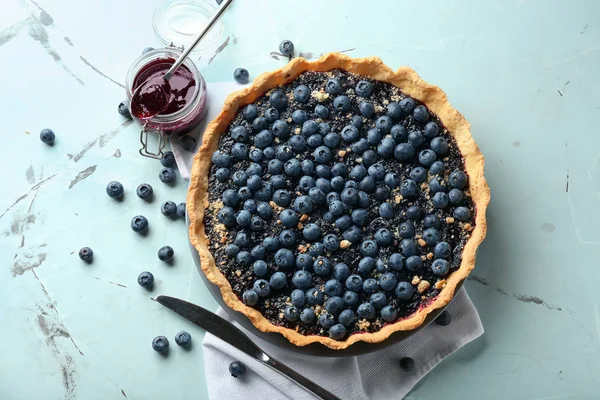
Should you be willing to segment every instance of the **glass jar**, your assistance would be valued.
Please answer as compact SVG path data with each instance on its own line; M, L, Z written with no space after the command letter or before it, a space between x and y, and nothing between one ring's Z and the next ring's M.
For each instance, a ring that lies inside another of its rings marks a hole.
M207 91L204 79L191 59L187 58L182 65L190 71L195 82L194 91L188 102L178 111L168 114L159 114L146 120L140 120L132 115L135 120L141 123L143 127L140 136L142 147L140 154L153 158L161 158L163 155L162 151L166 144L168 137L172 135L183 135L190 132L200 124L206 114ZM181 49L170 47L169 48L155 49L144 54L137 58L129 69L126 79L126 92L128 103L130 103L135 89L134 85L139 74L143 72L152 64L164 60L166 64L172 64L182 53ZM159 135L158 151L149 151L148 146L148 133Z

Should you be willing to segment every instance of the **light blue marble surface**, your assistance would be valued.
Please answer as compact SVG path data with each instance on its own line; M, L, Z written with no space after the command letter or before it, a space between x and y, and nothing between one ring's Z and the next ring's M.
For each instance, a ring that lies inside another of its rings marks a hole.
M486 327L486 335L443 362L407 397L413 399L600 399L600 103L600 1L523 0L347 1L237 0L225 17L224 49L215 56L215 47L199 54L198 64L208 82L230 80L234 67L245 66L253 76L284 65L270 55L282 39L291 39L306 57L334 50L347 50L350 56L378 55L391 67L407 65L417 70L425 80L443 87L452 102L472 123L472 133L486 157L486 174L492 190L488 238L480 249L475 276L466 285ZM160 0L35 0L3 0L0 9L0 134L4 142L0 215L0 399L205 399L201 345L202 332L152 301L135 281L141 269L155 272L158 292L175 295L213 309L217 307L197 273L188 250L184 222L166 220L158 210L164 200L184 201L187 186L181 179L173 189L158 182L159 163L137 155L139 127L124 121L116 112L127 68L144 46L158 46L149 21ZM182 328L191 331L196 347L188 353L174 347L166 360L150 349L151 338L162 333L171 338ZM104 194L105 184L116 178L126 186L125 202L117 204ZM129 220L138 213L150 219L150 234L144 238L129 230ZM174 247L177 261L171 268L158 261L155 250L167 243ZM155 201L148 204L135 197L135 187L145 181L155 186ZM47 126L58 134L55 147L40 143L37 133ZM76 255L80 247L89 245L96 251L93 265L84 265Z

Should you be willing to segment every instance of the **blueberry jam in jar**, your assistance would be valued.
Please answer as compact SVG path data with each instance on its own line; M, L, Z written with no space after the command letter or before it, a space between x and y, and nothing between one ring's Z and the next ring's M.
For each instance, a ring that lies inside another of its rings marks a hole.
M190 59L186 59L166 84L162 78L183 51L176 48L164 48L150 51L140 56L132 65L127 73L126 84L126 92L133 118L143 126L140 138L143 148L139 151L143 155L155 158L161 158L163 149L166 143L166 137L173 135L183 135L195 129L203 119L206 113L206 103L207 99L206 84L202 76L194 64ZM132 104L132 98L135 91L139 86L151 84L157 82L163 82L164 92L148 90L144 95L141 102ZM155 133L159 135L158 152L152 152L148 150L148 133ZM157 114L148 118L144 117L155 113L147 111L154 109L162 110ZM160 103L165 101L163 95L167 95L168 106L164 107Z

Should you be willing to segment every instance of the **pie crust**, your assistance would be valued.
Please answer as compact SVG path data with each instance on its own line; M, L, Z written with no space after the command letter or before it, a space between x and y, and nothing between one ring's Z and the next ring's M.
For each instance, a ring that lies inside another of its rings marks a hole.
M280 69L257 76L253 84L228 96L220 113L208 126L204 134L201 147L194 157L187 203L190 222L189 233L190 240L199 253L203 272L209 280L219 287L224 301L230 308L246 315L256 328L264 332L278 332L298 347L317 342L333 349L344 349L359 341L374 343L381 342L397 331L408 331L420 327L429 313L445 306L452 300L457 287L469 274L474 267L477 249L486 234L486 209L490 200L490 191L484 176L484 158L470 133L470 125L463 115L451 106L445 93L439 88L424 81L411 68L402 67L395 71L387 67L378 57L354 58L338 53L329 53L312 62L297 57ZM294 81L304 71L326 72L334 69L338 69L388 83L400 88L402 92L424 103L440 120L454 138L464 159L465 168L469 178L468 186L475 209L475 226L463 250L460 268L446 277L446 285L436 297L422 304L414 314L383 327L378 332L353 334L341 341L318 335L303 335L292 329L275 325L265 318L260 311L244 304L233 291L229 282L215 264L215 260L208 248L208 242L203 221L205 209L209 206L208 197L208 178L211 165L211 155L217 148L221 134L225 132L240 108L255 101L270 90Z

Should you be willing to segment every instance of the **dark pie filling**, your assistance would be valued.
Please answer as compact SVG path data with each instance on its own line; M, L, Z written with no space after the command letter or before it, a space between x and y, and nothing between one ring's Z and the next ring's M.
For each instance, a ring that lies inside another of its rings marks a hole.
M438 210L434 207L428 182L437 175L450 190L449 174L456 170L465 172L464 161L454 140L435 115L429 119L439 126L439 136L448 140L449 152L436 158L444 163L445 169L439 174L428 173L425 182L418 184L418 197L401 197L398 188L392 189L388 201L393 206L394 216L391 220L380 217L379 207L382 202L376 199L374 193L368 193L371 203L368 209L368 224L361 229L361 240L347 248L331 252L325 250L323 256L329 258L332 267L341 262L349 265L351 274L359 274L357 270L360 259L364 257L359 251L360 242L372 238L378 229L387 228L395 235L391 246L379 246L378 258L382 260L387 272L393 272L399 281L412 282L414 289L412 297L405 301L397 299L395 293L378 290L386 295L387 303L395 309L399 320L409 316L436 297L443 287L443 278L460 267L463 248L474 226L475 212L467 187L462 190L464 197L461 205L470 211L470 219L461 222L453 217L454 204ZM329 124L331 132L339 133L352 122L352 117L361 116L363 125L359 130L361 138L366 138L368 130L375 127L376 119L388 113L387 106L392 101L399 102L406 97L396 86L337 70L328 73L308 72L302 74L293 82L280 88L288 97L287 108L279 111L279 119L287 122L290 129L290 137L300 133L302 126L293 122L292 111L304 110L310 119ZM217 213L222 206L221 197L226 189L240 189L231 178L236 171L245 171L252 162L247 158L241 161L231 156L229 180L220 182L215 175L218 168L215 164L210 169L208 196L210 205L205 212L205 224L209 247L217 266L229 281L235 294L241 299L244 292L251 289L258 278L254 275L252 266L243 266L225 254L226 245L233 243L239 231L246 231L251 244L243 250L250 251L254 246L262 244L266 236L277 236L285 228L278 221L281 210L285 208L293 209L294 199L300 195L299 180L303 175L291 177L282 172L286 179L286 187L292 195L292 203L287 207L274 207L274 218L263 222L263 231L255 232L237 225L228 229L217 220ZM426 245L421 238L425 228L423 218L413 221L418 254L422 259L422 265L417 271L410 271L404 266L399 272L388 267L390 254L400 253L398 226L408 220L406 212L410 206L418 206L425 214L436 214L440 220L441 241L449 243L452 248L448 274L439 277L432 270L434 246ZM308 307L316 311L317 319L311 324L304 324L299 320L292 322L283 317L284 309L291 305L290 294L295 288L291 280L296 269L282 270L287 276L286 286L279 290L271 289L269 296L260 299L255 306L271 323L293 329L304 335L328 335L328 330L319 325L317 317L326 311L324 305L299 307L299 312ZM401 181L409 179L411 170L419 165L418 152L430 148L431 138L426 138L410 162L401 163L394 158L377 157L377 163L383 164L386 173L395 172ZM230 130L238 126L246 127L251 136L244 143L252 150L255 131L240 111L219 141L218 151L231 155L231 149L235 142ZM342 239L342 232L331 222L324 220L324 213L329 210L327 205L316 206L301 224L316 223L322 230L321 242L325 234L334 233ZM338 162L346 163L349 172L355 165L363 163L362 155L347 150L352 146L343 140L337 149L332 150L333 158L325 164L330 167ZM330 78L337 78L342 83L343 93L351 99L351 110L344 112L335 110L333 103L337 95L326 95L325 84ZM367 321L358 317L358 322L346 327L347 335L362 332L376 332L386 323L377 310L375 318ZM301 228L291 227L296 236L296 243L292 250L294 257L309 250L312 243L304 239ZM415 131L423 132L424 124L418 123L411 113L394 122L403 124L408 133ZM292 92L300 85L308 86L312 94L307 103L297 103ZM356 95L354 87L362 80L370 81L373 89L372 94L365 98ZM268 94L255 101L259 116L265 116L265 111L271 107ZM364 101L374 104L375 114L368 118L361 115L359 104ZM274 264L273 253L267 252L264 260L270 270L265 279L280 269ZM307 146L306 151L293 153L299 161L313 159L314 148ZM324 283L333 276L322 277L312 272L312 286L322 290ZM271 175L268 171L268 157L259 162L263 169L262 182L270 182ZM329 117L321 118L315 114L315 108L319 103L329 110ZM363 275L363 281L370 277L378 279L382 273L375 269L368 275ZM359 290L359 304L369 301L370 296ZM272 148L286 144L289 139L271 143ZM234 209L238 211L243 209L243 200ZM377 152L377 145L372 145L368 148ZM271 130L273 124L269 122L267 129ZM377 186L386 186L382 180ZM349 209L343 215L351 215ZM319 177L313 172L313 179Z

